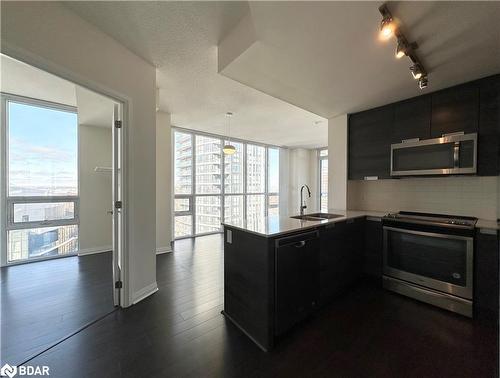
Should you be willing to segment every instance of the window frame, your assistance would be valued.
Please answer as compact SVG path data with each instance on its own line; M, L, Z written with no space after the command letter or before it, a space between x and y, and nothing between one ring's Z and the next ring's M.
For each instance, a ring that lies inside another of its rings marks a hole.
M9 261L8 238L9 231L52 227L69 226L75 225L79 236L80 172L80 132L77 108L72 106L24 96L17 95L5 92L0 92L0 98L2 114L0 129L0 146L2 161L0 169L0 200L2 207L6 209L5 214L1 217L0 224L0 228L2 243L0 248L1 252L1 266L16 265L18 264L77 255L80 247L80 239L78 235L77 246L75 252L67 254L47 257L28 258L26 259ZM9 103L16 103L29 106L65 112L73 113L77 115L77 141L76 139L77 170L76 174L77 180L77 195L53 196L9 196L9 189L10 182L9 175L9 148L9 133L10 129L8 111L9 107ZM74 202L74 217L70 219L65 219L42 221L14 222L14 205L19 204L48 203L53 203L64 202Z
M243 152L241 164L242 164L242 192L234 192L226 193L225 184L225 172L226 156L221 149L221 189L220 193L212 194L196 194L196 135L203 136L220 140L222 147L228 139L227 136L214 134L177 127L172 127L172 143L175 144L175 132L177 132L191 135L192 154L192 170L191 174L192 184L190 194L175 194L175 145L172 147L172 172L174 172L174 177L172 199L175 206L175 199L182 198L189 198L191 207L189 212L176 212L174 206L172 211L174 221L172 226L173 230L174 240L177 240L215 234L222 232L222 227L217 231L196 234L196 197L209 196L207 197L220 196L221 211L220 218L223 223L225 219L225 210L226 196L243 196L243 210L242 219L245 224L247 220L247 200L249 195L263 195L265 199L265 215L268 216L269 204L269 196L274 195L280 196L279 192L268 193L269 152L269 148L277 149L279 154L281 154L281 147L273 145L266 144L234 138L230 138L231 142L241 143ZM265 179L264 192L248 192L247 183L247 145L253 145L265 148ZM175 216L187 215L192 216L192 222L190 235L175 237Z
M318 162L317 166L318 178L318 193L317 191L318 196L317 205L320 212L322 212L322 206L321 208L322 202L322 195L321 197L322 191L322 177L321 173L322 165L322 161L326 161L328 162L329 155L328 154L328 147L317 148L317 156ZM321 151L327 151L327 155L325 156L321 156ZM326 206L326 211L328 211L328 200ZM328 194L328 190L327 191L327 196Z

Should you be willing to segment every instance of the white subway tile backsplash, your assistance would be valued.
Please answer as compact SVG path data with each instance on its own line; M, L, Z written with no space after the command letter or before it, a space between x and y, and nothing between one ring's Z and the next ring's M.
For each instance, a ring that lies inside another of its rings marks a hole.
M500 213L500 177L465 177L417 178L410 178L390 180L368 181L348 181L348 207L352 210L397 211L401 210L429 212L473 216L488 220L496 220Z

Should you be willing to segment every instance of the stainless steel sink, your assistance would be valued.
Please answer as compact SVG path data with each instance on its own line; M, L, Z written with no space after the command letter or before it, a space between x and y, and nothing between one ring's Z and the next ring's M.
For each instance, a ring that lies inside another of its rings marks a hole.
M342 215L335 214L329 213L324 213L318 212L320 213L314 213L295 216L293 216L290 218L305 220L318 221L336 218L344 216Z

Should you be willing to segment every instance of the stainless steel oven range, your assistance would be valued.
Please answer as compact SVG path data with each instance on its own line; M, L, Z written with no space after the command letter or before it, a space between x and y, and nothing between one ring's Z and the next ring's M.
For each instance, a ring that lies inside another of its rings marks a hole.
M383 284L385 288L427 303L470 317L473 313L473 275L474 231L477 218L400 211L383 217Z

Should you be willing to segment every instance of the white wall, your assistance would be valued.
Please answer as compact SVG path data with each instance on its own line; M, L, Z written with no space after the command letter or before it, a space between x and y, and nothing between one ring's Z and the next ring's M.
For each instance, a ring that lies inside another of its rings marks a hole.
M283 184L280 186L281 196L286 198L286 202L280 203L280 214L286 216L297 215L300 210L300 187L305 184L309 186L311 190L311 198L307 198L307 192L304 188L304 197L308 206L305 212L308 213L318 211L318 183L317 154L316 150L299 148L293 149L283 149L283 156L280 161L281 166L282 178Z
M399 211L399 210L441 213L457 215L472 216L488 220L497 220L497 208L499 181L497 177L478 177L464 176L462 177L408 178L396 180L360 181L349 181L349 209L356 210Z
M156 230L154 226L156 217L155 201L156 179L155 159L155 68L134 54L92 25L82 19L59 3L35 2L1 2L1 46L2 52L56 74L128 100L127 126L128 156L127 161L128 167L127 196L124 203L128 215L126 236L128 247L128 264L123 265L123 272L127 279L124 286L125 295L124 302L125 306L140 299L156 290Z
M328 208L334 210L347 210L347 184L348 170L347 141L348 136L347 115L342 115L328 120L328 154L329 158L328 173Z
M156 253L172 252L171 245L173 232L172 215L172 164L172 154L171 125L170 114L164 112L158 111L156 117Z
M112 172L100 173L94 171L95 167L112 167L112 129L108 128L85 125L79 125L79 158L80 170L79 175L80 195L79 255L112 250L112 216L107 212L112 209Z

